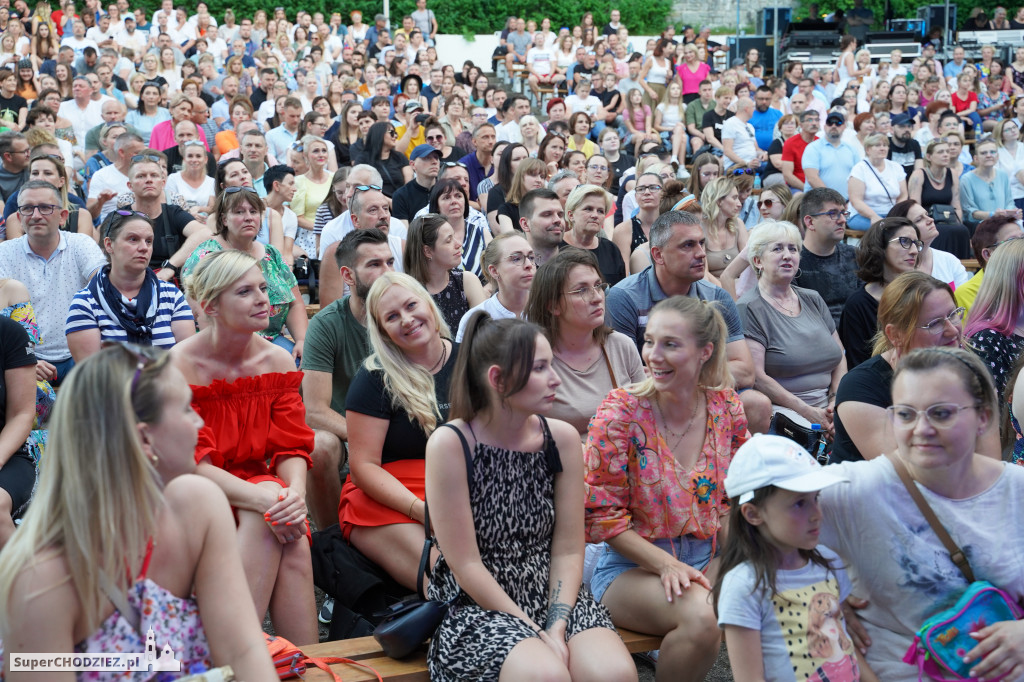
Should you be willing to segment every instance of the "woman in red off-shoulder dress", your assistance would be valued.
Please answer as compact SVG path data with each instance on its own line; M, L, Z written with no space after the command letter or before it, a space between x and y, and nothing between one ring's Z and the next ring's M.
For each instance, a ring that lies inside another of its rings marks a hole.
M228 250L207 256L185 281L190 303L201 308L211 322L209 326L173 349L174 364L183 372L193 391L192 405L205 421L196 450L197 472L213 480L223 489L236 512L239 542L245 573L259 616L269 610L276 633L299 645L318 642L305 497L306 479L314 437L305 420L299 389L302 374L295 371L291 354L259 336L270 320L267 286L256 260L241 251Z

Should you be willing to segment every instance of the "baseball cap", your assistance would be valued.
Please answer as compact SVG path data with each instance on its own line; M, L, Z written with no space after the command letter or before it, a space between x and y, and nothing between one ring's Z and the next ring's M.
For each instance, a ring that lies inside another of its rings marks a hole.
M418 100L411 100L405 103L404 110L407 114L408 113L418 110L423 110L423 107Z
M755 491L770 485L794 492L813 492L847 480L846 478L823 467L802 447L794 441L778 435L756 434L738 449L730 465L724 484L729 498L738 498L741 504L752 501Z
M894 126L905 126L912 125L912 119L909 114L904 112L905 113L899 113L891 116L891 124Z
M441 155L441 151L428 144L424 144L416 145L410 156L410 160L416 160L427 156L431 154L437 154L440 159Z
M827 116L825 121L827 125L834 125L841 124L845 123L845 117L842 113L836 112L830 112Z

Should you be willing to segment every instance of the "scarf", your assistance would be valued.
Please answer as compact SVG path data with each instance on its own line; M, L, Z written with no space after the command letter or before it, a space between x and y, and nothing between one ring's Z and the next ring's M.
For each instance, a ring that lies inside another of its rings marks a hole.
M154 272L147 268L143 285L136 299L134 308L130 308L125 297L111 282L109 278L111 267L108 263L93 277L88 286L90 293L112 320L126 332L128 342L148 346L152 346L153 326L157 312L159 296L159 281Z

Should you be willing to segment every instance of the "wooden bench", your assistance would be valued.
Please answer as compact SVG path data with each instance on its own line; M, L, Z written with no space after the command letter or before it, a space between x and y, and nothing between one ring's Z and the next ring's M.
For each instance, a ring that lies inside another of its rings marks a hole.
M372 636L327 642L301 648L309 657L344 657L372 666L387 682L429 682L426 661L426 647L404 660L396 660L386 657ZM628 630L620 629L618 631L630 653L639 653L658 649L661 645L661 637L643 634ZM346 682L376 680L375 676L367 670L351 664L338 664L330 667ZM330 682L330 676L318 669L309 667L304 679L310 682Z
M981 267L979 261L976 259L961 259L961 263L967 271L972 272L977 272Z
M319 312L321 307L319 303L315 304L306 304L306 308L307 318L311 319Z

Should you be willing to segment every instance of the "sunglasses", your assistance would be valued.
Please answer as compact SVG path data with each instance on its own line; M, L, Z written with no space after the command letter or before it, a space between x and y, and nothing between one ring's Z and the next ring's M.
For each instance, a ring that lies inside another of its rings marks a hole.
M373 190L378 191L382 191L382 185L377 185L371 184L369 185L356 185L354 188L355 191L360 191L360 192Z
M154 154L139 154L131 157L130 161L132 164L147 161L157 163L161 163L161 158Z
M750 175L754 175L756 170L749 168L743 168L741 169L733 169L729 171L729 175L733 176Z
M774 199L767 198L758 202L756 206L760 209L763 208L767 209L771 209L774 204Z
M241 192L246 192L254 194L258 194L256 190L250 187L244 186L235 186L231 187L224 188L223 193L226 194L235 194Z
M448 168L459 167L463 168L468 169L468 167L465 163L459 162L443 162L442 165Z
M109 237L112 230L126 220L133 217L140 217L150 221L149 216L145 213L129 209L116 209L109 214L102 227L102 234L104 238Z

